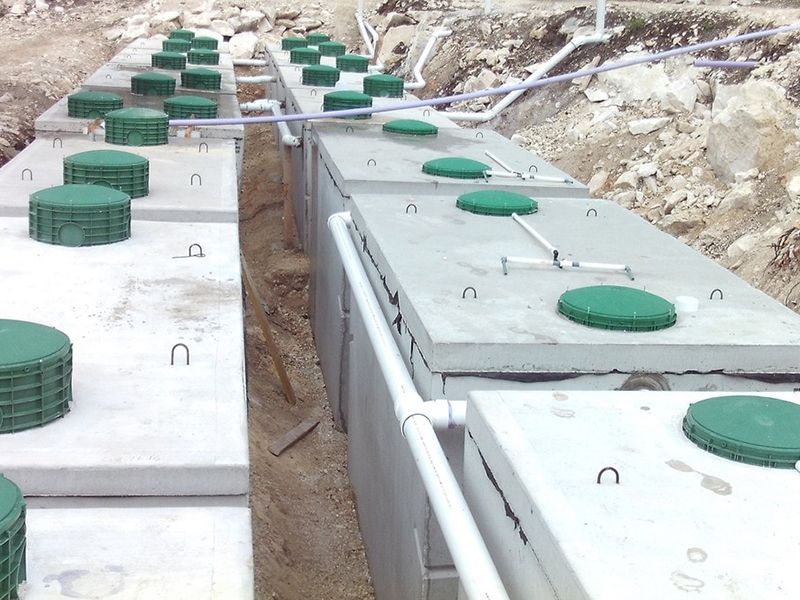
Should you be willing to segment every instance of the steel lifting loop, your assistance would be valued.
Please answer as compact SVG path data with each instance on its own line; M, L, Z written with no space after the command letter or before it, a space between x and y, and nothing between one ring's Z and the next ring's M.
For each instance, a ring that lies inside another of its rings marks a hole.
M429 109L425 109L423 112L423 116L429 116L431 115L431 111Z
M190 363L190 353L189 349L187 345L183 343L178 343L173 346L171 350L171 354L170 365L174 367L175 361L175 353L176 349L181 348L185 349L186 359L186 365L188 366Z
M106 74L105 78L110 80L111 78L112 80L112 76L109 72L109 74Z
M61 138L57 137L54 137L52 143L52 148L53 148L57 147L55 146L57 140L59 144L59 148L63 148L63 142Z
M200 175L200 174L195 173L191 175L190 181L190 185L193 186L194 184L195 178L197 178L198 184L200 186L202 186L202 179Z
M591 208L587 210L586 214L587 218L589 215L593 213L593 216L597 217L598 215L597 209Z
M188 257L205 257L203 250L201 245L197 243L193 243L189 246L188 253ZM198 250L198 254L193 254L193 248Z
M30 175L29 180L32 181L33 179L33 174L31 169L29 168L24 168L22 171L21 177L22 181L25 181L25 174L26 172Z
M477 292L475 288L471 286L465 287L462 293L462 299L466 299L467 292L471 290L473 294L473 299L477 299Z
M311 89L310 91L310 95L313 96L317 96L317 90L315 89Z
M345 132L347 133L351 133L354 132L354 128L352 126L348 126L345 128Z
M535 164L531 164L529 167L528 171L529 173L533 171L534 173L538 173L539 169L538 168Z
M377 164L376 160L374 159L369 159L367 162L367 166L376 166Z
M414 211L413 210L414 214L417 214L418 210L417 205L413 203L409 203L406 207L405 211L407 215L408 214L409 214L411 208L413 207Z
M201 153L203 149L204 147L205 149L205 153L208 153L209 151L209 147L207 143L205 142L200 142L199 146L198 147L198 152Z
M620 476L618 470L613 467L609 466L600 470L597 476L596 481L597 484L600 484L602 479L603 475L608 471L612 472L615 476L615 482L617 485L620 484Z
M723 293L721 289L717 288L715 288L710 294L710 298L711 300L715 299L715 295L718 291L719 295L719 299L722 300L723 298Z
M482 131L477 131L475 135L476 138L483 139L484 137L484 135Z

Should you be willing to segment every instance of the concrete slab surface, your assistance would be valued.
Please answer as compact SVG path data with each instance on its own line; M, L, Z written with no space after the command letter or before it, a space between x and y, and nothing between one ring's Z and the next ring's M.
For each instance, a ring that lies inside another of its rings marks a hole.
M465 489L471 508L512 600L569 598L670 599L697 597L794 599L800 596L800 582L791 567L800 547L796 534L800 524L793 500L800 492L800 478L795 470L775 469L739 463L707 452L687 439L680 427L689 404L710 397L714 393L612 392L472 392L468 406L465 442ZM613 472L605 473L602 485L595 484L598 472L608 465L616 468L621 480L616 486ZM769 395L797 404L799 395L782 393Z
M232 140L202 140L171 138L169 144L156 146L124 146L108 144L83 137L65 135L57 138L39 137L0 170L0 187L4 192L0 197L0 216L27 216L29 195L40 189L63 184L63 157L82 152L96 150L113 150L133 153L147 158L150 162L150 195L132 200L132 215L135 220L160 220L198 222L238 222L238 197L235 146ZM103 133L98 133L98 139L102 139Z
M32 321L56 327L69 336L73 345L73 402L68 415L43 427L0 436L0 469L29 495L97 496L244 495L248 489L248 461L242 313L237 224L133 222L131 239L110 245L70 248L40 243L29 238L27 218L1 218L0 223L0 274L5 292L0 297L0 313L5 318ZM170 365L172 347L181 342L190 348L189 366L182 349L176 349L175 366ZM201 244L205 257L185 258L192 243Z
M158 48L148 47L144 48L140 47L127 47L123 49L111 58L109 62L115 64L126 65L136 67L151 67L151 54L162 51L159 43ZM226 52L219 52L219 65L197 65L187 62L187 69L196 66L200 66L233 71L233 65L231 55Z
M586 373L627 372L761 374L800 374L793 350L800 341L800 316L707 258L613 202L579 199L539 199L539 212L523 219L560 250L560 259L627 264L636 278L631 282L624 273L512 265L504 276L500 258L506 255L546 259L553 257L510 218L475 215L455 208L457 196L428 196L352 195L352 211L368 270L383 279L390 293L398 292L401 317L428 367L435 372L503 372ZM681 295L696 298L698 310L679 314L676 326L660 331L635 333L592 328L568 320L557 312L557 301L565 291L585 286L611 284L645 289L672 302ZM462 297L466 287L474 287L478 298ZM725 299L709 299L713 289L722 290ZM419 212L405 210L412 200Z
M516 145L503 136L489 129L467 129L443 128L436 136L412 136L387 133L380 128L359 124L348 126L313 123L313 136L328 170L335 179L338 186L350 193L432 193L431 188L436 187L436 193L455 193L467 187L475 189L500 187L533 196L589 198L588 188L534 154ZM505 172L503 168L485 153L491 153L516 172L563 179L560 183L532 178L490 177L485 180L447 178L423 173L422 165L429 160L448 157L463 157L484 163L492 170Z
M93 508L89 509L46 509L30 510L27 515L27 582L20 587L20 600L53 600L67 598L112 598L121 600L164 599L176 600L251 599L254 593L250 514L247 508L178 508L122 509Z
M158 51L162 50L162 42L165 37L154 37L152 38L140 38L131 42L125 49L131 51ZM222 53L229 53L229 46L228 42L222 41L218 41L218 51Z

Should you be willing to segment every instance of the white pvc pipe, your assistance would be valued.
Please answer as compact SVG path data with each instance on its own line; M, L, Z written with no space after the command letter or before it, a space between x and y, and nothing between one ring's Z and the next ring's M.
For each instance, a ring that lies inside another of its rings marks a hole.
M497 156L491 152L487 150L485 151L485 155L492 160L502 167L505 171L516 176L521 176L521 173L511 168L510 166Z
M605 0L596 0L596 27L594 35L575 38L569 42L555 55L526 79L523 83L529 83L539 79L565 59L575 50L585 45L604 42L608 37L604 34L606 5ZM488 110L479 112L442 112L441 114L453 120L457 120L477 122L487 122L493 119L525 93L520 90L508 94L499 102ZM491 9L491 0L486 0L489 4Z
M560 269L567 268L584 269L606 271L623 272L632 280L634 279L630 265L621 264L575 261L554 259L537 259L522 257L508 256L506 257L501 257L501 263L503 267L504 274L507 274L507 264L514 264L540 266L552 266Z
M244 112L257 111L270 112L275 116L279 117L283 115L279 102L269 99L261 99L252 102L240 103L240 110ZM297 136L293 135L290 130L286 121L278 121L277 125L280 136L281 143L285 146L299 147L301 144L301 139Z
M267 83L276 81L278 79L274 76L268 75L258 75L256 76L240 76L236 78L237 83Z
M508 600L507 594L428 417L424 413L424 403L416 390L387 324L352 241L348 227L351 223L350 213L336 213L329 218L328 225L342 261L351 290L351 296L358 306L394 406L394 411L410 450L459 575L461 585L469 598L476 600Z
M445 37L451 35L452 31L448 29L440 29L435 31L429 39L413 70L415 80L404 84L404 90L416 90L424 88L426 83L422 73L423 69L429 58L431 53L439 38Z
M522 220L520 216L516 213L512 213L512 219L516 222L538 242L547 250L552 254L554 260L558 260L559 250L554 246L540 234L531 226Z
M232 63L235 66L267 66L267 61L263 59L233 59Z
M465 426L467 403L466 401L436 400L425 402L422 409L434 428L438 430L461 428Z

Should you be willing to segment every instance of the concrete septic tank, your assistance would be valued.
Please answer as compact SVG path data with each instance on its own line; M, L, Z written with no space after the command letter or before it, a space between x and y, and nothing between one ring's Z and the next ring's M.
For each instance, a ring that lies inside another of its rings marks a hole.
M206 91L182 87L181 82L181 71L174 70L154 69L147 67L137 68L130 66L115 64L106 64L86 79L82 86L86 89L112 92L121 94L125 90L131 91L131 77L144 73L158 73L172 77L176 80L176 88L174 93L196 94L214 97L221 94L236 94L236 83L234 74L232 70L220 69L212 65L200 65L200 67L220 73L221 77L220 90ZM186 70L199 67L195 65L189 65Z
M277 81L268 83L266 89L267 97L281 102L285 101L288 90L295 88L316 88L319 95L331 91L345 89L361 91L363 86L363 80L367 73L340 72L338 81L334 87L312 86L307 86L302 83L302 76L303 68L307 65L295 65L287 64L272 70L268 73L275 77Z
M689 407L715 394L703 393L561 392L485 392L470 393L465 440L464 486L467 499L512 600L571 598L683 598L694 595L716 598L799 598L800 582L793 572L791 559L797 554L800 523L792 501L800 491L797 471L744 464L709 453L690 441L681 429ZM787 402L785 407L800 411L797 394L773 394ZM751 433L767 424L754 419L746 424ZM603 473L598 486L597 475L608 466L616 470Z
M291 157L291 194L295 220L299 239L304 248L309 247L311 232L308 224L309 208L312 202L313 186L313 158L316 153L312 132L314 128L326 123L341 123L344 128L362 125L380 129L386 122L398 119L411 119L422 120L443 129L458 129L459 127L448 119L431 110L416 108L392 112L376 113L366 120L353 120L339 119L289 122L288 126L293 135L301 137L302 145L298 148L292 148ZM285 114L317 113L322 111L323 96L326 92L321 88L291 88L286 98ZM401 100L388 98L373 98L373 106L380 106L401 103Z
M46 111L35 120L35 128L37 136L56 136L60 134L69 134L86 135L89 127L94 119L69 117L67 108L68 98L64 97ZM244 125L210 126L197 125L191 128L190 139L229 139L234 141L236 156L237 177L241 177L242 156L244 129ZM218 117L223 118L241 118L238 99L233 94L199 94L183 92L175 96L198 96L211 99L218 103ZM122 99L125 107L141 107L159 110L164 110L164 100L169 97L144 96L131 94L129 87L127 90L120 89L117 93ZM187 133L187 127L170 127L169 136L185 138Z
M153 53L161 52L161 48L153 48L127 47L110 59L109 64L123 65L136 68L147 68L151 67L151 57ZM225 52L219 51L219 65L207 65L224 70L233 72L233 65L231 55Z
M32 600L47 600L67 597L136 599L141 598L168 598L178 600L236 598L246 600L253 598L253 572L250 515L248 508L213 507L113 508L73 508L33 508L28 511L27 580L21 597Z
M238 224L133 222L131 239L111 245L74 248L40 243L29 238L27 218L0 218L0 255L4 256L3 282L16 293L0 297L0 313L6 318L55 326L72 340L72 403L70 413L44 427L0 436L0 471L14 480L28 496L215 496L243 505L248 491L248 459Z
M312 184L311 200L303 216L304 205L295 205L295 211L307 225L307 252L311 258L310 314L323 372L335 418L341 426L345 420L339 405L339 396L347 381L342 379L342 332L340 328L331 328L329 322L338 322L342 311L348 311L349 302L344 292L344 276L333 241L327 228L327 220L333 213L350 209L350 196L357 194L400 194L409 211L425 209L416 205L417 197L441 195L454 198L463 193L486 189L514 191L534 197L571 196L588 197L588 189L534 154L520 148L502 136L490 130L441 128L437 135L419 137L386 132L380 127L360 125L322 124L313 123L312 147L314 151L310 165ZM500 167L485 155L487 150L512 168L528 174L532 165L543 177L564 179L571 183L516 178L456 179L423 173L422 167L425 162L453 154L483 162L500 171Z
M584 260L631 265L634 282L625 273L512 265L504 276L500 258L513 255L551 260L552 256L510 218L476 215L457 209L455 196L416 196L417 211L407 211L408 199L400 195L354 195L351 199L354 243L401 353L423 399L465 399L469 391L493 389L544 390L639 388L686 390L792 390L797 384L800 368L791 357L800 337L800 317L726 270L613 202L582 199L538 199L538 212L522 219L559 248L562 260ZM378 598L453 598L457 595L457 577L396 419L388 392L357 307L349 304L347 288L335 304L343 308L329 327L341 334L341 379L339 411L347 423L349 469L359 508L359 520ZM676 325L656 332L632 332L597 329L574 322L559 314L556 306L563 292L596 285L642 288L671 302L681 296ZM462 464L463 436L450 430L439 435L446 453L456 473Z
M84 152L104 150L122 151L146 158L149 162L149 195L132 200L131 213L134 220L238 223L238 197L234 142L227 140L203 140L171 138L169 144L156 146L120 146L75 136L64 136L56 138L39 137L0 170L0 187L6 191L0 198L0 216L26 216L28 212L28 197L33 192L63 183L63 158Z

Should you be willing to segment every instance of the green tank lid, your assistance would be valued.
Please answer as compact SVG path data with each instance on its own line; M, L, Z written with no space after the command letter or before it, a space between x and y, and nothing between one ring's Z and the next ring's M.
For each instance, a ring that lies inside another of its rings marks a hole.
M153 67L166 69L181 70L185 68L187 59L185 55L178 52L162 52L153 53L151 56L151 66Z
M538 203L530 198L520 194L499 190L484 190L463 194L458 197L456 204L458 208L475 214L495 216L510 216L515 213L520 214L531 214L538 211Z
M683 432L695 444L707 451L731 460L754 465L777 468L792 469L800 459L800 405L775 398L745 395L713 397L691 404L683 421Z
M0 474L0 598L4 600L18 598L17 586L26 579L25 549L26 545L26 507L21 491L14 483Z
M438 127L429 123L423 121L411 119L397 119L388 122L383 125L382 130L385 132L411 136L434 136L438 134Z
M131 77L131 93L146 96L169 96L174 94L176 85L176 81L174 77L165 74L148 72L135 75Z
M304 47L292 48L290 54L290 62L293 64L302 64L309 65L320 64L321 58L320 52L316 49Z
M368 72L368 68L369 62L367 58L359 55L351 54L336 56L336 67L343 72L353 72L364 73Z
M324 56L334 57L341 56L346 54L346 47L343 43L332 41L324 41L318 43L318 51Z
M422 167L422 171L427 174L445 177L461 179L477 179L484 178L486 172L490 170L489 166L481 162L470 159L459 157L444 157L446 158L433 159L424 163Z
M343 110L355 108L372 107L372 97L358 92L345 90L326 93L323 98L323 111L328 111ZM371 117L371 113L347 118L355 119L367 119Z
M170 39L181 39L191 41L195 36L195 32L185 29L177 29L170 32Z
M308 40L303 37L286 37L281 39L281 49L286 51L294 49L308 46Z
M187 88L192 89L211 90L220 90L221 86L221 73L214 70L203 68L194 68L181 71L181 86Z
M164 100L164 110L170 118L178 119L189 118L196 118L200 119L209 118L216 118L218 113L218 102L204 97L186 95L188 96L177 96Z
M187 53L193 46L194 40L191 41L178 38L173 38L162 41L162 50L166 52L170 52Z
M191 41L191 48L200 49L214 50L218 50L218 41L216 38L208 36L195 36Z
M65 184L87 184L103 186L124 192L132 198L145 197L149 192L149 161L144 157L132 153L114 150L94 150L75 154L65 157L63 161L63 178Z
M68 96L67 100L69 117L96 119L104 116L108 112L119 109L123 107L123 100L119 95L107 92L91 91L79 91Z
M363 92L374 97L393 97L398 98L403 96L404 92L404 80L395 76L384 74L375 74L363 78Z
M322 43L330 41L330 35L323 33L317 32L308 34L305 39L307 40L308 45L318 45Z
M123 192L106 187L86 184L66 184L37 191L31 194L29 204L29 234L32 239L46 243L71 247L107 244L125 240L130 237L131 225L130 197Z
M11 433L40 426L63 416L69 411L69 404L72 399L72 348L69 338L59 330L36 323L13 320L0 320L0 433Z
M639 289L621 286L590 286L567 291L558 299L558 311L570 320L595 328L628 331L654 331L668 328L676 324L676 313L674 305L661 297Z
M219 65L219 52L212 50L196 48L189 51L186 56L188 63L194 64Z
M303 85L326 87L334 87L339 80L340 76L340 71L334 67L323 65L310 65L303 68L302 73L302 81Z
M168 140L168 115L164 112L146 108L135 107L137 108L126 108L107 113L105 120L106 131L105 138L106 143L133 146L145 146L166 144Z

